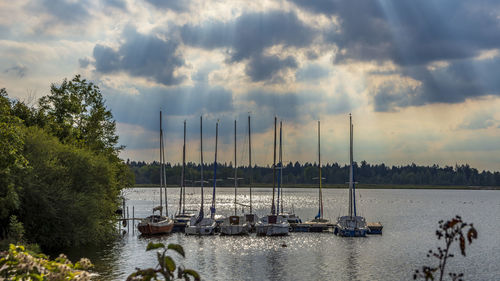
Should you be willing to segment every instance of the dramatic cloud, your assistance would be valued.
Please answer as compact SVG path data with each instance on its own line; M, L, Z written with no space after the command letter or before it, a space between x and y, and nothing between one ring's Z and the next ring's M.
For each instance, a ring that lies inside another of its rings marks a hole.
M175 70L184 64L184 60L178 52L178 43L172 40L160 38L154 34L143 34L136 32L133 28L128 28L124 33L125 40L121 46L116 50L112 48L98 44L94 47L93 54L95 62L96 71L105 74L123 71L133 76L148 78L158 83L166 85L175 85L180 83L185 78L175 74Z
M409 85L400 80L391 81L374 90L374 103L376 111L391 111L398 107L417 106L432 103L457 103L462 102L469 98L475 98L486 95L500 95L500 82L496 77L499 70L500 72L500 57L484 60L463 60L454 62L442 67L433 70L423 66L403 67L402 76L410 78L418 82L418 85L411 84Z
M218 48L228 48L229 62L237 62L249 60L245 73L254 81L269 80L282 69L297 67L296 59L291 56L280 58L275 55L268 55L264 54L265 49L273 46L294 47L300 48L309 46L317 35L318 31L308 26L299 19L296 14L291 12L287 13L280 11L272 11L260 13L246 13L227 23L216 21L205 22L200 25L185 25L181 27L181 36L185 44L210 50Z
M256 57L252 57L250 61L247 65L245 70L247 75L251 77L252 81L261 81L269 79L273 77L277 73L281 70L289 68L297 68L297 63L294 57L290 56L284 59L281 59L277 56L263 56L257 55Z

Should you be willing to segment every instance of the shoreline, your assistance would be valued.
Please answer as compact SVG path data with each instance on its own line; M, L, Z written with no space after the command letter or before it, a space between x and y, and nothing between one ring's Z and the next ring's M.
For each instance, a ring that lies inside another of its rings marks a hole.
M451 186L439 185L402 185L380 184L357 184L356 187L358 189L417 189L440 190L500 190L500 186L457 186L449 185ZM296 184L292 185L284 185L283 188L317 188L317 185L303 184ZM327 189L348 189L348 186L345 184L330 184L328 185L323 185L322 188ZM132 188L158 188L160 185L150 184L137 184ZM272 188L272 185L264 184L253 185L254 188ZM167 188L179 188L179 185L167 185ZM234 188L234 186L217 186L217 188ZM241 185L237 188L249 188L249 185ZM187 187L190 188L200 188L195 186L193 187ZM204 188L211 188L211 186L207 186Z

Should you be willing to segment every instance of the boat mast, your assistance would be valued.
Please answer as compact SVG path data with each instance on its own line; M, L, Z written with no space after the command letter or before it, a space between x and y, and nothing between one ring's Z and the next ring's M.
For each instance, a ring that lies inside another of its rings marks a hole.
M319 180L319 218L322 219L323 217L323 211L322 192L322 182L321 163L321 159L320 140L320 122L318 119L318 160Z
M248 127L249 145L249 160L250 178L250 187L249 191L250 201L250 214L253 214L252 209L252 191L253 177L253 173L251 159L251 135L250 118L250 114L248 117Z
M353 213L353 191L354 180L353 177L353 134L352 129L353 131L352 122L352 116L353 115L349 114L350 124L350 159L349 180L349 216L352 217Z
M161 146L163 165L162 163L163 180L165 205L165 214L168 218L168 203L167 190L166 171L165 150L163 136L162 137L161 142Z
M203 216L204 190L203 185L204 187L203 174L203 163L204 165L203 158L203 151L202 132L202 116L200 116L200 157L201 167L200 174L201 178L200 182L201 188L201 202L200 213L199 217L200 221Z
M353 206L354 216L357 216L356 211L356 202L355 189L355 185L356 183L354 177L354 169L353 167L351 168L352 170L352 190L353 196L352 194L353 202ZM353 126L351 122L351 159L353 159L352 153L353 155ZM350 165L352 166L352 164Z
M162 152L163 146L162 148L163 142L162 123L162 112L160 109L160 189L160 216L162 216L162 207L163 205L162 200L162 196L163 178L163 159Z
M280 121L279 138L279 143L278 162L278 170L279 168L278 175L278 180L277 199L277 214L279 215L280 213L280 200L282 172L282 162L281 164L282 158L282 121ZM282 210L281 210L282 213L284 211Z
M276 149L277 125L277 118L275 115L274 126L274 148L273 167L273 187L272 202L272 206L271 211L272 215L275 215L276 214L275 205L275 200L276 174Z
M211 218L214 219L215 215L216 207L215 209L216 191L216 182L217 162L217 152L218 136L218 132L219 120L217 120L216 125L216 129L215 148L215 154L214 165L213 192L212 199L211 214Z
M185 214L185 164L186 144L186 120L184 120L184 133L183 152L183 158L182 169L181 182L181 186L179 204L179 213Z
M283 203L284 199L283 194L283 174L282 170L283 170L282 151L282 121L280 121L280 146L279 153L280 171L280 177L279 182L280 180L281 198L281 210L282 214L284 212Z
M235 119L234 124L234 214L236 217L237 213L237 183L238 179L237 174L237 139L236 130L237 122Z

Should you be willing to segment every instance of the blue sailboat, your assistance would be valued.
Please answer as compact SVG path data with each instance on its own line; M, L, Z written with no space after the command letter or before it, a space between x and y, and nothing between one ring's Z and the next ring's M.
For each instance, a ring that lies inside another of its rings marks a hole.
M364 217L357 215L356 210L355 185L353 169L353 132L352 117L350 113L349 117L350 121L350 159L349 182L349 214L346 216L342 216L338 218L334 233L340 236L347 237L363 237L367 235L368 229L366 221Z

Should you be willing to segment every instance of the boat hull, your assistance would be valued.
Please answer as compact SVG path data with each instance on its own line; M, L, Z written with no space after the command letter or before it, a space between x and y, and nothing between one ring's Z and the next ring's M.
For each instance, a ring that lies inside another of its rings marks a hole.
M223 235L244 235L248 234L248 225L244 224L246 225L221 225L220 228L220 234Z
M256 231L257 235L262 236L285 236L289 234L289 225L287 224L257 224L256 227Z
M361 229L343 228L337 227L335 231L338 236L345 237L365 237L367 233L368 230L365 228Z
M368 230L366 222L364 217L358 216L343 216L338 218L338 220L334 230L334 234L344 237L363 237L367 235Z
M194 216L190 221L185 228L185 234L190 235L213 235L215 232L216 224L215 220L213 220L209 218L203 218L200 222L196 223L196 219Z
M284 217L280 216L273 215L269 215L260 219L256 226L255 225L257 235L262 236L285 236L289 234L290 225Z
M188 235L213 235L215 232L215 226L186 226L185 229L185 234Z
M151 220L150 218L146 218L145 220L141 221L138 225L138 229L141 234L145 235L149 235L166 234L171 233L174 226L173 220L169 219L168 219L156 222Z

